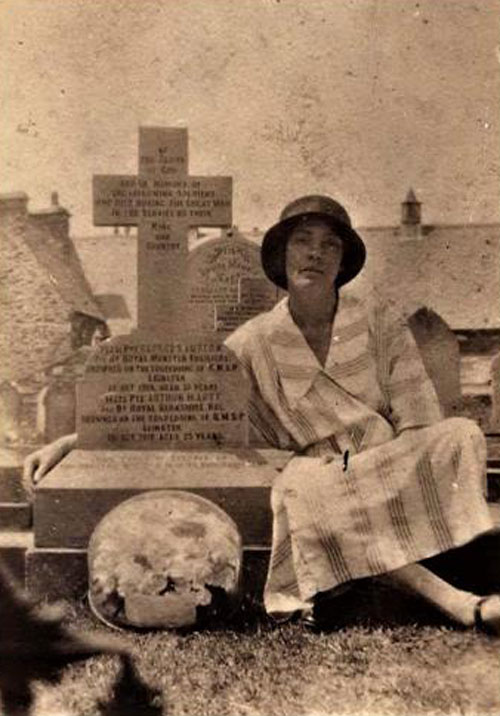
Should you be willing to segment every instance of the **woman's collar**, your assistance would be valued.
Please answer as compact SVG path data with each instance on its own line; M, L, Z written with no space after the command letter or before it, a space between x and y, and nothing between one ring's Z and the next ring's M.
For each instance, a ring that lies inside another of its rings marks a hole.
M268 340L286 398L292 406L307 393L318 374L323 372L335 378L336 367L352 359L352 350L354 346L351 341L352 333L358 334L362 330L366 330L366 319L360 299L344 289L339 292L338 303L332 333L329 351L324 368L320 364L301 331L294 321L290 313L288 296L281 300L271 312L273 318ZM339 385L343 381L338 379Z

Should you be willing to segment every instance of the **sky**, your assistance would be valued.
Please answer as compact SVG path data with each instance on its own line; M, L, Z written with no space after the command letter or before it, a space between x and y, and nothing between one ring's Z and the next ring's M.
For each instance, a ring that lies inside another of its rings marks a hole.
M346 205L356 226L393 225L399 223L400 205L411 185L422 202L425 223L488 223L500 221L500 101L499 0L0 0L0 102L1 192L25 191L30 197L30 209L48 207L52 190L71 213L74 236L103 233L92 225L91 175L136 173L138 126L189 127L190 174L231 175L234 180L233 219L242 230L273 224L285 203L304 193L328 193Z

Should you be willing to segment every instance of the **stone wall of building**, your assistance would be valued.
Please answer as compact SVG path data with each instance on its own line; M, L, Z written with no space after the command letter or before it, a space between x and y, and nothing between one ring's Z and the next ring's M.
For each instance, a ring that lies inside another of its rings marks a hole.
M1 377L5 380L22 381L39 377L45 365L49 363L54 352L69 334L69 313L68 306L52 283L50 272L43 270L35 256L26 243L26 233L30 230L26 212L0 212L0 284L2 291L0 298L0 309L2 317L2 329L0 333Z
M0 195L0 313L2 317L0 332L0 383L7 392L10 385L22 398L16 421L20 419L27 429L35 432L37 395L47 382L47 375L51 367L65 361L79 346L91 344L96 334L104 337L107 333L106 322L87 282L69 234L69 213L58 205L56 194L52 198L52 207L35 213L28 212L28 196L20 191L14 194ZM6 418L0 426L0 440L8 434L10 441L16 433ZM25 437L27 433L24 429L17 433Z

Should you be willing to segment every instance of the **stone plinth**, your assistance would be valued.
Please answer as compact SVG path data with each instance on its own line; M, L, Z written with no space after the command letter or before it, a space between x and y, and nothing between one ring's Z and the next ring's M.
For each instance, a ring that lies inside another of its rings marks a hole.
M127 498L146 490L177 489L193 492L212 501L226 511L235 521L241 532L244 545L269 545L271 530L270 487L278 469L286 463L290 453L276 450L235 449L206 451L135 451L117 452L109 450L91 451L75 450L48 475L36 490L34 504L35 543L37 547L85 548L93 530L101 518L111 509Z

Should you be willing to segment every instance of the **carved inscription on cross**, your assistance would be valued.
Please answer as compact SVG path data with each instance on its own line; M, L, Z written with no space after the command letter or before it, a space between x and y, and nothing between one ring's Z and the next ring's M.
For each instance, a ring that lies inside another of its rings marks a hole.
M138 326L141 333L167 334L184 333L189 329L187 271L188 231L191 226L230 226L232 221L231 201L233 180L229 177L205 177L188 176L188 140L187 129L143 127L139 130L139 175L95 175L93 181L94 203L94 224L99 225L138 225Z

